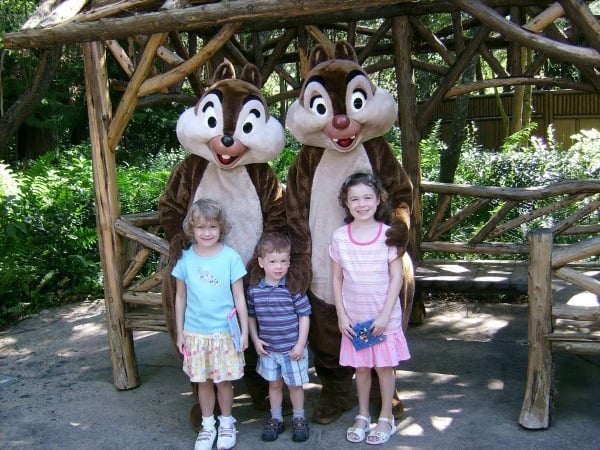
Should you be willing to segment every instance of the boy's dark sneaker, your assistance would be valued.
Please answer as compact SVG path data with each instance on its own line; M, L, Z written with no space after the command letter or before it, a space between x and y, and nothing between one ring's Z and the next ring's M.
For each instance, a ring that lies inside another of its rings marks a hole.
M293 433L292 440L296 442L301 442L306 441L309 437L309 428L307 423L304 417L295 417L292 423L293 429Z
M280 433L282 433L285 429L285 423L274 418L269 418L263 430L261 437L263 441L275 441Z

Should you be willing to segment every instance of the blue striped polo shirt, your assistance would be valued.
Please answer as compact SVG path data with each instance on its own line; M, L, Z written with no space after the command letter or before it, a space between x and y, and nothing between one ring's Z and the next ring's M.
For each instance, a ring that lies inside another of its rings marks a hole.
M247 293L248 315L257 319L259 338L269 344L268 351L282 353L288 353L298 341L299 325L298 317L312 314L307 295L297 294L292 295L286 286L286 281L284 277L277 285L273 286L266 283L264 279L257 284L248 288Z

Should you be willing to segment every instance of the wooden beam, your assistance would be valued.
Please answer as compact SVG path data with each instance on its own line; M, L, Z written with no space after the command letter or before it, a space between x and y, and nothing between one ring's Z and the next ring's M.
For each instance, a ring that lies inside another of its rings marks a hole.
M108 77L106 69L106 55L104 46L99 42L83 44L83 53L86 93L89 121L96 206L97 226L99 241L99 250L104 276L104 287L107 329L113 372L114 385L119 389L129 389L137 387L140 383L137 368L132 335L125 325L125 313L122 301L121 264L122 244L113 227L114 222L120 215L120 205L118 195L115 158L108 143L108 133L107 126L110 122L112 113L108 91Z
M505 36L506 39L517 41L522 45L539 51L554 57L560 60L575 63L591 66L600 66L600 52L595 49L580 47L573 45L569 45L554 41L538 34L534 33L508 21L493 9L488 7L479 0L452 0L456 5L476 18L482 23Z
M590 10L586 2L579 0L559 0L567 15L574 27L583 34L587 43L598 51L600 51L600 24L598 20Z
M499 78L478 81L466 84L456 85L447 90L443 99L447 99L475 91L494 88L514 86L524 85L547 86L560 87L564 89L568 89L577 90L582 92L595 93L597 92L592 85L584 83L580 83L570 80L565 79L528 77L516 76L517 77Z
M413 30L406 16L394 18L392 22L392 33L394 45L394 51L396 82L398 101L398 119L401 131L402 165L406 171L413 185L413 202L411 214L411 226L409 234L408 252L416 262L421 259L419 246L423 225L423 211L422 198L420 194L421 176L421 163L419 145L420 138L416 121L416 88L413 68L411 62L411 44L413 36Z
M59 44L88 42L98 40L116 39L138 34L151 34L175 31L192 31L204 28L212 28L231 23L251 22L260 20L275 21L282 18L288 19L354 10L365 10L365 8L388 6L409 1L387 0L313 0L308 4L294 0L239 0L207 4L180 9L167 10L83 23L73 23L55 27L51 30L35 29L6 34L3 39L4 48L41 48Z
M545 29L549 25L559 18L563 16L565 12L561 5L557 2L556 2L525 24L522 28L529 30L533 32L539 32Z
M168 33L153 35L149 40L146 46L141 60L128 85L125 93L121 99L113 120L110 125L108 139L109 147L113 153L128 123L131 116L136 108L138 91L151 69L152 69L157 50L167 38Z
M142 97L157 92L176 83L189 75L199 67L209 61L225 44L233 35L239 27L239 24L228 24L223 27L199 52L182 64L165 73L144 81L137 92L138 97Z
M529 312L528 335L529 346L526 391L518 421L524 428L535 429L547 428L550 423L550 398L552 386L552 360L551 343L543 337L552 332L552 272L550 268L550 262L552 250L552 233L548 230L536 230L528 235L531 248L528 284Z
M488 198L496 198L518 200L534 200L545 199L557 195L587 192L594 193L600 192L600 180L575 180L571 181L558 182L548 185L526 188L495 187L491 186L475 186L443 183L427 181L423 181L421 185L421 191L437 193Z
M418 116L417 122L421 128L425 127L435 110L445 97L447 92L457 81L463 72L477 53L479 48L483 43L489 34L489 29L485 27L481 27L474 37L447 73L445 77L432 96L424 105Z

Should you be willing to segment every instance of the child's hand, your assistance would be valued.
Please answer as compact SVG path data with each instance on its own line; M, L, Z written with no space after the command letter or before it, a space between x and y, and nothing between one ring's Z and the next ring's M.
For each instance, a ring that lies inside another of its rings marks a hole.
M258 355L265 356L269 354L265 347L268 347L268 344L264 341L260 339L256 339L254 342L255 349Z
M240 337L240 352L244 352L248 347L249 343L247 334L242 334Z
M390 316L386 317L382 315L379 315L373 322L371 326L371 331L373 335L378 336L384 333L386 329L389 322L389 317Z
M181 355L185 356L184 357L185 359L186 353L184 343L183 336L182 336L178 334L176 341L176 346Z
M339 314L338 317L338 326L341 333L345 336L351 339L354 335L354 331L352 329L352 325L350 320L346 314L345 313L343 314Z
M304 355L304 347L298 344L296 344L289 353L290 359L294 361L298 361L302 359Z

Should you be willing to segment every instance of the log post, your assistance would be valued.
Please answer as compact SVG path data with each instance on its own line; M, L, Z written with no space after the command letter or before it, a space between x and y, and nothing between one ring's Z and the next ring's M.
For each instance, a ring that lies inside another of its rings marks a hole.
M121 263L122 243L114 228L115 221L120 215L120 205L118 194L115 155L109 146L108 130L112 117L106 66L106 50L101 42L83 43L83 55L90 134L96 206L96 215L99 243L99 251L105 279L104 285L107 331L115 385L117 389L130 389L139 386L139 380L132 334L125 326L124 308L122 300L121 271Z
M411 224L408 247L408 252L416 265L421 260L420 245L422 239L423 215L421 188L421 165L419 145L419 133L416 121L417 112L416 91L415 82L411 58L413 31L407 16L394 17L392 24L392 32L394 47L395 70L397 81L398 111L398 119L401 131L402 165L406 171L413 185L413 201L411 215ZM425 310L424 301L418 293L403 312L412 324L422 324L425 319Z
M552 332L552 272L551 265L553 236L550 229L538 229L530 232L528 236L530 247L530 260L528 274L529 317L528 334L529 345L528 358L528 366L526 388L522 409L519 418L519 424L525 428L532 429L539 429L548 428L550 421L550 410L552 383L552 363L551 342L545 337Z

